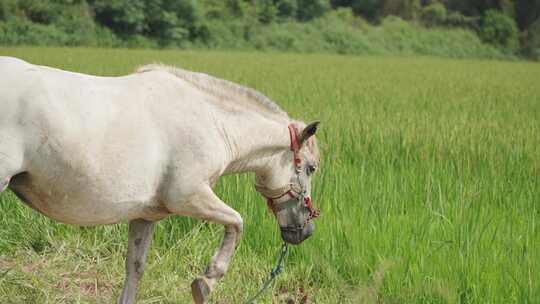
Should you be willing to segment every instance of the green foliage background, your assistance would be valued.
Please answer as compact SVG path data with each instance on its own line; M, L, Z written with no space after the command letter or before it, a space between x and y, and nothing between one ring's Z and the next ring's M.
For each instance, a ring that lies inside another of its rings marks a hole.
M1 0L0 5L0 45L36 45L159 48L200 48L254 50L268 50L354 54L424 54L457 57L482 57L486 58L522 56L535 59L540 52L539 1L519 0L469 1L455 0L268 0L20 0Z

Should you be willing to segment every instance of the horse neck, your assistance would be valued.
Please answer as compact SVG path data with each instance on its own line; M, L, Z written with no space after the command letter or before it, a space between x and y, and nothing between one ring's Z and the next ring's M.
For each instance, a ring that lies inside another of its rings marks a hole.
M229 174L247 172L251 172L260 173L267 170L276 162L280 153L289 149L290 145L290 141L288 128L289 118L281 118L263 117L259 115L236 115L232 127L224 130L226 144L230 162L223 174Z

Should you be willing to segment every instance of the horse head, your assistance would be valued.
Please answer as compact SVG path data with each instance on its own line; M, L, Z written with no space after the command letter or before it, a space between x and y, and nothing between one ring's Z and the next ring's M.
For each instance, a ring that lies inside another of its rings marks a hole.
M289 149L277 155L273 164L265 173L257 175L255 188L267 199L268 205L274 214L280 227L282 239L287 243L298 244L302 242L313 234L315 227L313 220L319 216L318 210L314 209L311 199L311 178L319 166L319 151L315 135L319 122L314 122L300 129L296 124L289 124L289 131L291 144Z

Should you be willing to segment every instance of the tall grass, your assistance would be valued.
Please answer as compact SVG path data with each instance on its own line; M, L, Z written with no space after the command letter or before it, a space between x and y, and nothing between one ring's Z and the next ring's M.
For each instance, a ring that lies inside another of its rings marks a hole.
M370 57L204 52L142 51L79 49L2 48L0 54L17 56L35 63L102 75L119 75L132 71L138 64L159 61L205 72L257 88L278 102L293 117L305 120L320 119L322 123L319 138L322 150L322 168L313 185L315 203L322 211L315 236L291 251L284 274L261 302L329 303L536 303L540 297L540 236L538 225L540 206L540 64L417 58ZM122 284L124 254L126 247L126 225L86 228L57 224L24 206L9 192L0 197L0 296L9 303L112 303ZM216 225L173 216L159 223L140 295L141 303L187 303L190 298L188 286L192 278L203 269L220 241L222 228ZM252 175L224 177L216 187L216 192L244 216L245 235L225 279L212 297L212 303L239 303L258 288L271 266L280 242L277 225L252 185Z

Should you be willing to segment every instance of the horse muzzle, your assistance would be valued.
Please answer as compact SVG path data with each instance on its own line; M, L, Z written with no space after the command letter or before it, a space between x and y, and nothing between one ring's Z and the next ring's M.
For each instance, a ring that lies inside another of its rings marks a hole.
M315 226L313 222L309 221L304 225L296 227L280 227L282 240L288 243L296 245L301 243L312 235L315 229Z

